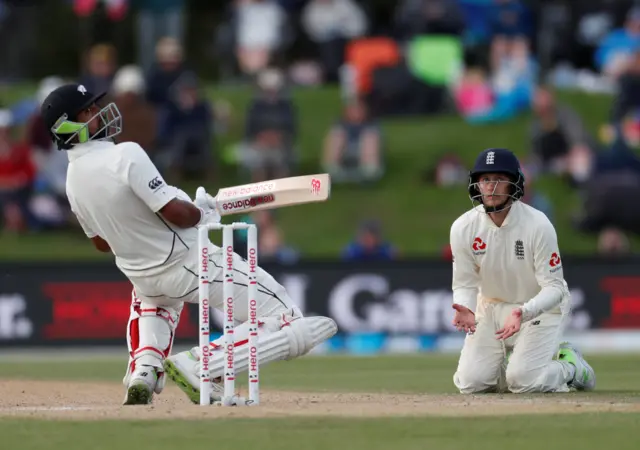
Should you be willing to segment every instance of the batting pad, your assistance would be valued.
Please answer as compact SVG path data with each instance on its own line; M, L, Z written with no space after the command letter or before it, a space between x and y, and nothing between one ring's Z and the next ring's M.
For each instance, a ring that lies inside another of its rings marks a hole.
M331 318L319 316L320 317L302 317L284 325L280 330L273 332L261 332L258 341L258 357L260 366L278 360L289 360L306 354L313 348L333 336L337 331L337 324ZM199 389L200 353L199 347L194 347L191 351L183 352L168 358L175 367L194 388ZM249 355L249 349L248 342L237 341L239 345L235 346L234 360L236 374L248 371ZM224 373L226 356L223 348L220 347L212 352L211 379L222 378Z

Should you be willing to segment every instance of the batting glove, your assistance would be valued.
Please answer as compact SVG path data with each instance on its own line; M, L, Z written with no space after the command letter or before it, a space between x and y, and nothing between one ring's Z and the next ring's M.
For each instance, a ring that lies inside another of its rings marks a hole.
M203 187L199 187L196 192L194 204L202 210L202 216L200 220L197 225L208 224L216 224L221 222L221 217L219 213L216 208L211 206L210 200L211 196L207 193ZM213 201L214 206L216 201Z

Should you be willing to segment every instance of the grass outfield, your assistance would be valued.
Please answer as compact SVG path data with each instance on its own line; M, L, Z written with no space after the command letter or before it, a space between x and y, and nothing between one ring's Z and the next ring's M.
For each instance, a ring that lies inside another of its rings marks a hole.
M530 115L524 115L505 123L482 126L470 126L455 116L445 115L436 117L384 120L383 125L388 171L380 185L368 187L335 186L330 202L278 210L278 220L289 243L311 257L334 257L352 237L359 220L370 217L381 217L388 238L407 256L439 255L443 246L448 243L450 226L454 219L471 206L464 186L447 189L438 189L421 181L423 172L432 166L443 152L457 153L467 165L471 164L480 150L489 147L503 146L511 148L520 156L526 156L530 148L529 137ZM325 133L340 114L341 106L339 92L332 88L296 90L294 96L300 115L298 148L301 161L300 173L318 172ZM106 259L110 257L96 252L81 232L18 237L0 234L0 259L9 260L38 259ZM580 209L581 203L575 191L560 180L545 177L536 181L536 189L551 197L560 245L564 254L587 254L597 252L596 237L575 232L571 225L571 216ZM243 136L245 108L251 97L250 90L235 88L216 88L210 85L209 94L212 99L225 100L233 106L234 116L228 134L220 138L218 153L236 143ZM597 134L598 127L607 120L611 104L611 96L563 93L559 97L582 115L591 132ZM219 182L206 188L212 191L241 182L235 167L224 165ZM30 93L30 86L23 86L0 92L0 101L12 102ZM181 187L193 195L197 186L192 183ZM633 248L638 249L639 239L634 239ZM302 226L301 217L307 222Z
M310 357L263 366L261 373L262 405L251 408L208 408L188 404L180 392L170 384L151 406L121 408L123 360L110 357L56 359L54 352L43 359L0 357L0 434L4 448L67 450L150 448L159 450L198 445L221 449L258 448L262 450L291 449L474 449L551 449L637 449L640 441L640 358L636 355L594 356L588 358L598 375L598 390L588 394L507 395L459 396L450 381L457 362L455 356L436 355L356 358L344 357Z

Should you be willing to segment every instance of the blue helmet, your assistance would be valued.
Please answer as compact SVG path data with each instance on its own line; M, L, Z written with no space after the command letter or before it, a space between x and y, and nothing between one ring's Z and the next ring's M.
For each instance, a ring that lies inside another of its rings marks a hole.
M509 196L513 201L517 201L523 197L524 193L525 178L517 158L510 150L503 148L489 148L480 153L469 175L469 184L468 191L472 202L476 202L483 203L483 197L478 187L478 182L481 174L492 173L498 173L507 175L510 180L511 188ZM485 207L486 212L496 212L507 208L508 198L501 206Z

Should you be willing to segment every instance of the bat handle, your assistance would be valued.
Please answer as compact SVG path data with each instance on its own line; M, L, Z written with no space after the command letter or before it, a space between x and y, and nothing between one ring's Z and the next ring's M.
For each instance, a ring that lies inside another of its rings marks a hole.
M217 195L216 197L214 197L209 194L207 194L207 202L210 208L212 208L218 211L218 213L222 215L218 203Z

